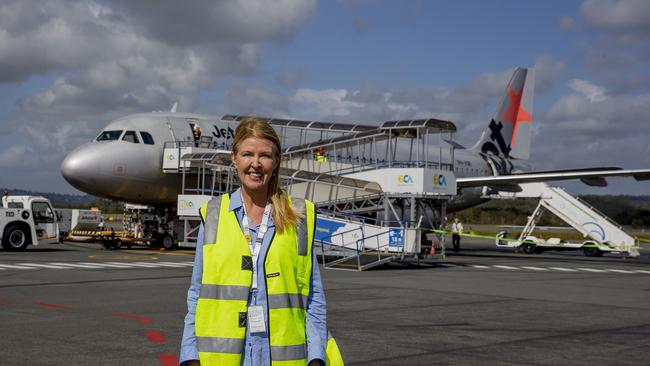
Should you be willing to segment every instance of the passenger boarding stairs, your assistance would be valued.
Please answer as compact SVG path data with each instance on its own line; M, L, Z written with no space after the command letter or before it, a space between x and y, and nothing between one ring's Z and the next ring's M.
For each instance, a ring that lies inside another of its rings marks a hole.
M399 258L419 255L422 238L420 224L427 213L436 210L445 211L446 202L457 193L454 171L453 145L443 152L443 146L433 149L429 143L437 136L440 143L444 133L452 140L456 127L448 120L426 119L385 122L380 126L346 125L334 123L271 119L265 119L276 129L283 143L282 160L279 172L282 182L291 196L308 199L315 203L319 211L315 238L325 252L349 258L331 264L340 267L351 265L360 271ZM212 197L233 190L238 184L227 142L219 145L209 136L197 142L191 140L166 142L163 155L163 172L181 175L183 184L178 198L177 215L183 221L182 236L179 241L184 246L193 246L200 221L197 208ZM247 117L227 115L221 119L227 122L240 121Z
M396 260L403 259L406 254L419 249L419 242L417 241L419 230L411 228L389 227L367 223L363 218L346 215L324 212L319 212L315 237L315 246L320 253L323 261L324 267L330 269L351 270L360 271L368 269ZM329 262L324 261L326 257L342 257Z
M530 217L526 226L519 239L529 236L535 228L537 220L541 217L544 209L549 211L577 230L585 237L589 237L600 245L605 245L611 248L627 253L631 256L638 256L637 241L623 230L621 226L578 197L573 196L560 187L554 187L542 182L521 184L522 192L517 192L516 197L532 197L540 199L538 206Z

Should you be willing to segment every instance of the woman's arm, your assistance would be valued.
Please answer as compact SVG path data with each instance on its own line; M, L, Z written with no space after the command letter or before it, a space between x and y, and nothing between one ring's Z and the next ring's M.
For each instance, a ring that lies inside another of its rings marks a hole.
M196 307L201 288L202 270L203 266L202 251L204 236L204 226L201 224L198 235L194 264L190 285L187 296L187 301L188 311L184 323L185 323L181 346L180 359L181 365L188 366L200 365L195 332L195 317Z
M326 358L327 328L326 301L322 283L316 254L313 250L313 254L312 263L312 271L310 293L307 303L306 333L307 337L307 354L309 362L309 366L320 364L311 362L320 360L324 361Z

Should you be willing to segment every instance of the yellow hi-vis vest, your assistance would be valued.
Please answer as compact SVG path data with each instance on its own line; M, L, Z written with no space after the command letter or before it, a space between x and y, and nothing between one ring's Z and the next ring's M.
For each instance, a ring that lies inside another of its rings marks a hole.
M326 346L326 366L345 366L337 344L335 340L328 330L328 340Z
M248 297L252 281L252 257L248 242L244 236L234 211L229 211L230 196L226 194L210 201L199 209L204 222L203 267L202 284L196 310L195 330L200 361L202 366L219 365L241 365L244 346ZM271 366L303 366L307 364L306 343L306 305L309 294L312 268L312 248L315 225L315 210L312 202L295 198L289 202L297 211L305 213L304 217L299 219L296 227L286 227L282 233L275 232L269 247L264 265L267 294L268 314L267 329L269 333Z

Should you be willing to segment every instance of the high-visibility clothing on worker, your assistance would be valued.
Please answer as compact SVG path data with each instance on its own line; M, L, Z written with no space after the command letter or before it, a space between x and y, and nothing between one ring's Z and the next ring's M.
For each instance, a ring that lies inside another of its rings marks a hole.
M253 265L250 240L242 233L234 211L229 211L229 196L225 195L204 205L200 211L205 223L203 249L203 271L201 289L197 307L195 329L199 354L202 365L240 365L248 320L253 319L247 306L252 283L251 277ZM305 212L305 216L299 220L297 226L285 229L283 233L275 233L267 251L263 267L268 308L268 328L270 345L270 360L272 365L305 365L307 361L305 324L307 299L309 295L312 264L312 248L315 218L314 206L311 202L295 199L291 203L298 211Z
M328 330L328 339L326 349L326 366L345 366L337 344L335 340L332 336Z

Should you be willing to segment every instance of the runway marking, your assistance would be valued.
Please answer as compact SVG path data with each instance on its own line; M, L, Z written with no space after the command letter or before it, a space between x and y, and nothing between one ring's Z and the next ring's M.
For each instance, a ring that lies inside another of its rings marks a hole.
M152 343L164 343L166 342L166 338L163 332L154 330L147 330L146 333L148 340Z
M549 267L549 269L560 271L569 272L577 272L577 270L576 269L560 267Z
M547 271L550 269L546 268L539 267L527 266L522 266L519 268L532 270L539 271Z
M578 270L583 271L598 273L603 273L607 271L602 269L584 268L577 268Z
M185 263L164 262L163 262L160 262L156 263L152 263L159 267L169 267L178 268L187 266L187 264ZM135 262L138 263L143 263L141 262ZM153 264L151 263L146 263L149 264Z
M177 356L174 354L163 354L159 355L159 357L160 362L161 366L175 366L179 364L179 360Z
M152 268L159 267L152 263L136 262L122 263L124 262L106 262L106 264L116 265L123 265L131 267L135 267Z
M505 269L514 270L518 270L522 268L510 266L504 265L493 265L494 268Z
M635 272L633 271L627 270L615 269L606 269L606 271L610 272L621 273L630 274Z
M85 268L94 269L105 268L98 264L91 264L73 263L53 262L51 262L51 264L56 265L60 265L67 266L75 268Z
M49 308L53 308L59 310L71 311L75 309L73 308L68 306L56 304L42 302L40 301L34 301L33 303L36 305L43 307Z
M604 273L636 274L650 274L650 270L635 270L613 269L584 268L584 267L575 268L557 267L548 267L526 266L493 265L468 264L464 266L479 269L494 269L517 270L526 270L542 272L554 271L578 273L579 272ZM452 266L460 266L456 264Z
M11 269L18 270L57 269L55 270L66 269L105 269L109 268L122 269L147 268L172 268L193 267L195 262L191 261L192 262L58 262L34 263L0 264L0 271Z
M132 268L134 267L127 263L107 262L103 262L101 263L97 263L104 267L123 268Z
M0 268L7 269L38 269L34 267L30 267L14 265L0 264Z
M51 264L45 264L25 263L18 263L18 265L35 267L53 269L71 269L71 267L57 265Z
M144 324L148 323L152 323L154 321L150 318L146 317L139 317L134 315L121 313L116 313L111 315L114 317L119 318L131 319L135 320L139 323Z

